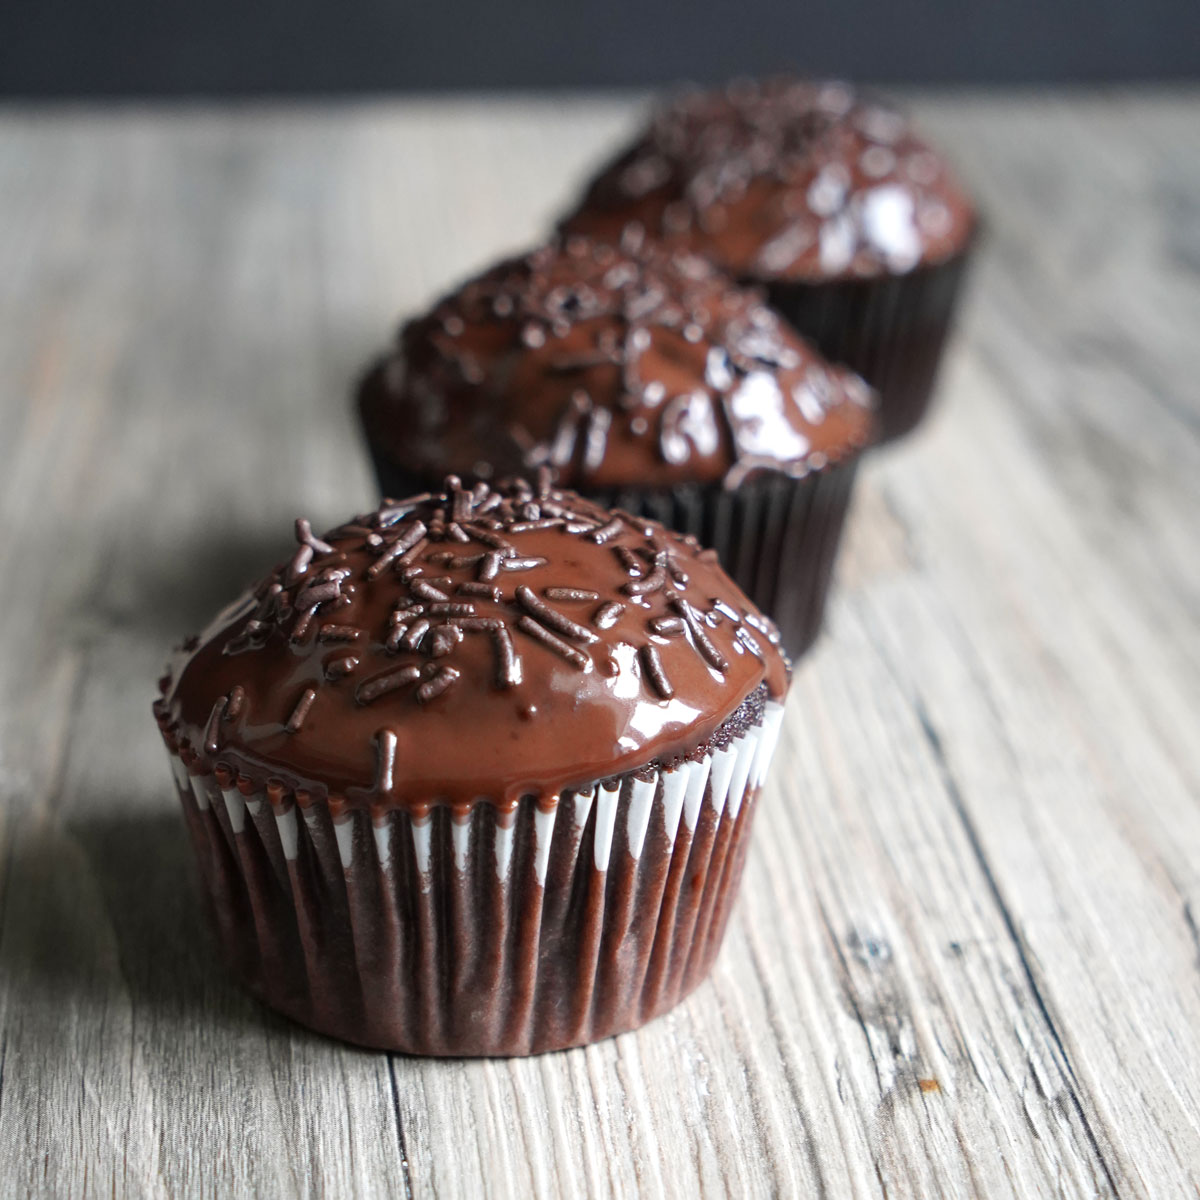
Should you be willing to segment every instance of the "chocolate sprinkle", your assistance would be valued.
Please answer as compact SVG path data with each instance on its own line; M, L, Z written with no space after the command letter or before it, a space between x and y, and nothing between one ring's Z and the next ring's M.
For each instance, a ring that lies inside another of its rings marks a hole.
M474 604L461 602L439 601L430 604L428 610L430 615L441 616L473 616L477 612Z
M355 692L355 699L360 704L369 704L381 696L416 681L421 673L416 665L406 665L359 685Z
M505 689L519 685L522 681L522 665L509 631L502 624L497 623L493 633L498 662L496 680L498 687Z
M530 556L528 557L507 557L502 559L500 565L502 570L511 571L521 571L533 569L547 564L547 560L542 557Z
M633 579L622 585L621 591L632 596L642 596L659 590L665 586L667 579L665 572L659 567L655 567L651 573L642 578Z
M452 625L442 625L435 628L429 637L429 653L432 658L443 657L451 652L464 635L459 627Z
M593 602L599 599L599 593L590 590L564 587L548 587L543 590L543 594L547 599L562 602Z
M613 519L599 529L590 533L591 540L598 544L604 544L620 533L624 527L623 521L618 517Z
M719 598L711 598L710 603L714 611L721 614L735 624L740 623L742 619L739 613L724 601Z
M427 606L420 604L416 604L393 610L389 618L390 623L397 624L409 622L425 613Z
M779 630L770 620L754 612L746 612L744 620L765 636L772 645L778 645L780 640Z
M445 665L440 667L436 675L420 685L416 693L417 700L423 704L431 701L442 694L460 677L460 672L453 667Z
M316 697L316 689L312 687L307 687L294 708L285 725L286 731L291 734L297 733L301 728L307 715Z
M503 623L499 618L493 617L489 618L481 617L468 617L464 618L455 618L454 625L466 632L487 631L493 631L503 627Z
M471 494L458 489L452 491L452 526L465 519L469 516L472 505L472 499Z
M681 597L673 597L671 604L687 624L697 650L708 663L719 671L724 672L730 668L728 662L711 641L702 626L694 610L687 600Z
M564 525L564 520L560 517L550 517L519 522L509 526L509 532L514 534L552 528Z
M614 551L629 575L635 578L641 577L646 571L645 567L628 547L623 545L614 546Z
M654 618L649 622L652 632L660 636L671 638L681 636L685 628L683 620L678 617L664 616Z
M430 601L449 601L450 597L442 591L423 579L416 578L409 585L410 590L414 596Z
M318 635L319 640L326 643L334 642L357 641L362 635L363 631L356 626L342 624L326 623L321 626Z
M501 600L502 593L498 587L483 582L471 581L466 581L458 584L456 589L459 594L483 597L497 603Z
M614 626L627 606L616 601L610 601L601 606L592 616L592 623L599 629L606 630Z
M587 666L588 660L584 654L547 629L529 616L521 616L517 622L517 628L524 632L569 662L581 669Z
M299 614L293 626L290 636L290 642L299 643L303 640L310 626L315 614L315 608L311 608Z
M386 499L377 514L378 525L385 527L395 523L418 507L434 499L433 493L426 492L399 502Z
M647 644L640 648L640 655L645 671L646 676L659 696L664 699L670 699L674 694L674 689L665 672L658 650L653 645Z
M356 655L345 655L329 662L325 668L326 679L333 680L349 675L358 667L360 660Z
M288 566L285 578L289 585L295 583L307 570L314 556L314 551L310 545L302 542L297 548Z
M552 629L584 644L593 644L599 640L595 633L548 606L533 593L531 589L522 585L516 589L516 599L528 612Z
M761 659L765 657L762 647L744 624L739 624L735 631L735 635L740 642L744 645L756 656Z
M375 579L394 561L416 547L426 535L427 529L423 522L418 520L386 547L381 555L367 570L368 578Z
M516 549L508 542L491 531L485 528L477 522L473 522L470 527L471 536L476 540L499 551L504 555L516 555Z
M340 593L340 583L336 580L330 581L307 586L297 595L295 603L296 608L301 610L314 609L318 606L336 598Z
M318 538L313 535L310 522L303 518L297 518L295 524L295 532L297 540L303 544L309 546L315 554L326 555L334 553L334 548L328 543Z
M229 721L235 720L241 715L246 699L245 689L240 685L235 685L229 695L223 719Z
M483 558L483 554L469 555L456 555L449 553L443 553L429 557L431 560L451 569L456 570L472 566L477 563Z
M382 729L376 732L377 757L376 790L383 794L389 794L394 788L394 767L397 744L396 734L391 729Z
M413 623L404 637L401 644L409 650L416 650L433 623L429 619L423 617Z
M215 754L218 749L218 736L220 723L228 703L228 697L221 696L213 705L207 725L204 741L204 747L207 754Z

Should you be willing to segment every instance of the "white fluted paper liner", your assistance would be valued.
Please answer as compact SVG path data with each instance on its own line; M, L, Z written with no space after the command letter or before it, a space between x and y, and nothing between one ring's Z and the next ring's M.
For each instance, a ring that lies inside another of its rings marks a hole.
M521 1054L580 1044L634 1027L674 1005L705 976L717 951L741 871L747 828L781 728L783 705L767 702L760 720L723 748L665 771L634 773L562 796L556 808L543 810L530 797L507 814L482 797L467 815L440 804L419 818L400 810L352 810L334 820L323 802L301 807L280 786L258 792L224 775L194 774L173 754L172 766L223 946L234 968L265 1001L323 1032L364 1044L422 1054Z

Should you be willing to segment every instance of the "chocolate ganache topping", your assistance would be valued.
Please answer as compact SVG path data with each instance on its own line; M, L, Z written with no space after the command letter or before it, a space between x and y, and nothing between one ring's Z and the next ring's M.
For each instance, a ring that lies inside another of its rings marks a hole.
M649 520L607 510L551 485L545 471L536 485L520 480L468 488L450 476L443 492L384 505L319 537L298 520L296 553L180 649L169 666L155 710L168 745L196 772L216 771L261 787L275 780L298 795L342 805L421 809L435 801L466 807L483 798L504 808L531 794L551 805L561 791L693 753L745 704L785 694L789 670L772 623L754 610L707 550Z
M895 109L862 96L844 83L777 78L731 85L723 91L689 93L656 113L642 136L594 179L578 209L562 223L566 231L615 240L644 233L709 256L740 279L808 281L878 277L940 262L964 248L976 223L970 201L939 155L914 133L906 118Z
M495 266L404 327L396 350L367 375L358 398L368 439L393 462L429 485L449 471L475 478L552 466L563 484L596 488L720 481L733 488L750 473L769 469L799 476L855 451L871 438L873 395L857 376L830 365L774 315L756 292L735 288L724 275L696 256L627 243L620 249L584 238L571 238Z

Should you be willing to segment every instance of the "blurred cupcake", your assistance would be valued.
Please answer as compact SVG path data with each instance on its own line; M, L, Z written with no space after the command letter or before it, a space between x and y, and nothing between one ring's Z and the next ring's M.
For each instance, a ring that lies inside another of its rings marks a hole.
M939 154L914 133L904 115L841 84L784 79L733 85L721 92L689 94L656 113L646 131L593 180L579 208L562 223L565 230L615 241L649 235L707 256L741 281L765 285L771 303L831 360L854 368L880 392L880 438L887 441L913 429L927 409L977 225L971 202Z
M789 670L773 629L722 572L713 554L645 519L610 512L547 484L548 471L537 488L522 481L466 489L451 477L442 492L384 506L318 537L300 520L295 554L176 653L155 706L221 942L235 971L266 1003L319 1031L360 1044L404 1052L450 1055L521 1055L581 1044L635 1027L673 1006L705 977L718 950L740 876L752 814L780 726Z
M480 479L548 465L560 481L605 504L652 517L713 547L734 579L779 624L788 653L801 654L817 634L860 448L871 438L874 397L859 378L829 364L773 314L756 293L735 288L717 269L695 256L650 247L621 249L579 237L497 265L403 328L394 351L368 373L358 392L360 415L384 494L397 495L435 485L446 471Z

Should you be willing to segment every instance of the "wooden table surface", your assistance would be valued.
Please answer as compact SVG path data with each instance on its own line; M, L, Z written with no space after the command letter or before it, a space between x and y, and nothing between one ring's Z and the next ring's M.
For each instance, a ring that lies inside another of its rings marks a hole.
M1200 94L916 98L915 108L986 202L989 234L944 378L939 416L919 437L870 461L855 505L825 639L799 670L734 920L714 977L676 1012L642 1031L585 1050L519 1061L421 1061L359 1051L307 1034L252 1003L222 972L204 927L176 803L149 707L164 650L286 549L297 512L331 524L373 499L346 396L349 379L398 318L471 269L536 237L593 159L625 130L634 105L614 99L423 101L304 108L0 111L0 1186L4 1195L336 1196L1184 1196L1200 1183Z

